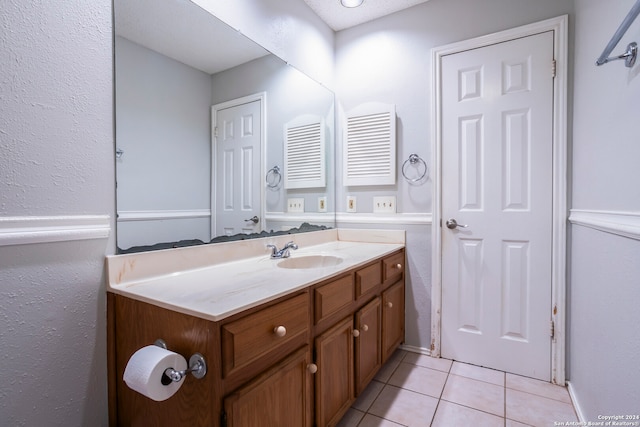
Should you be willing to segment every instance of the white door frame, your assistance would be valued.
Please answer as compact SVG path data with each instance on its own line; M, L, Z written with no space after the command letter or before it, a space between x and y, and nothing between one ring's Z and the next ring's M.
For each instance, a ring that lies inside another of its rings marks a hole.
M210 233L212 238L216 237L216 206L217 198L215 182L216 170L216 166L217 136L215 130L217 126L217 111L249 103L256 101L260 101L260 113L261 117L260 138L260 148L261 152L260 167L260 177L266 177L266 154L267 114L266 110L267 100L267 96L266 92L260 92L254 94L216 104L211 107L211 175L211 228ZM260 185L260 229L264 231L265 211L265 185Z
M442 174L442 135L441 122L442 118L441 63L443 56L457 53L548 31L554 31L555 78L553 84L553 184L552 267L552 298L550 310L553 324L549 327L554 333L551 345L551 381L556 384L565 385L565 329L566 285L566 231L567 209L567 99L568 41L568 15L563 16L432 49L432 94L431 123L432 135L431 140L434 166L433 183L433 211L432 234L433 242L432 265L431 350L431 356L439 357L441 353L442 264ZM549 69L550 74L553 68L551 63Z

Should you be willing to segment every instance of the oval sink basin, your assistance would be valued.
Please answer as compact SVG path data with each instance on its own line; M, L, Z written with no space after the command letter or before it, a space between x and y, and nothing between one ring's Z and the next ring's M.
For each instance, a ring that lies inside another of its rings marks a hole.
M277 263L277 266L281 268L298 269L305 269L331 267L335 266L343 262L343 259L339 257L330 255L306 255L308 256L291 257Z

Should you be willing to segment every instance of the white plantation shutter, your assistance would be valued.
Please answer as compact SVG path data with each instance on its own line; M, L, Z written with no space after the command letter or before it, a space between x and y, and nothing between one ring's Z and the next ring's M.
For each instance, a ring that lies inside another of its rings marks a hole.
M396 181L396 127L395 104L369 103L360 105L347 113L346 134L344 148L344 186L383 185L393 185Z
M324 119L318 116L306 115L297 118L285 124L284 132L285 146L285 157L284 176L286 189L307 188L317 188L326 186L325 133Z

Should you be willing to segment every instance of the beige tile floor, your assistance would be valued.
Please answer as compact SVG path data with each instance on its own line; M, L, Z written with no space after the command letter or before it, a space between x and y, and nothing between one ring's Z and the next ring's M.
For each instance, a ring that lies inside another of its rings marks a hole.
M554 426L554 422L577 421L576 414L566 389L549 383L481 367L399 350L382 368L376 377L344 416L337 427L396 427L400 426L417 427L431 426L436 427L493 427Z

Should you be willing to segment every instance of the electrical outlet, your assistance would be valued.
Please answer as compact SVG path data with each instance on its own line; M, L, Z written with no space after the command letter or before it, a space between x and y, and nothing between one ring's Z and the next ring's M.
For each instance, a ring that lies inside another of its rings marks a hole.
M373 197L373 213L396 213L396 196L382 196L380 197Z
M299 213L304 212L304 198L290 198L288 199L287 200L287 212L294 213Z
M327 197L325 196L321 197L318 197L318 212L327 212Z
M347 196L347 206L346 211L351 213L355 213L357 211L356 202L356 197L354 196Z

